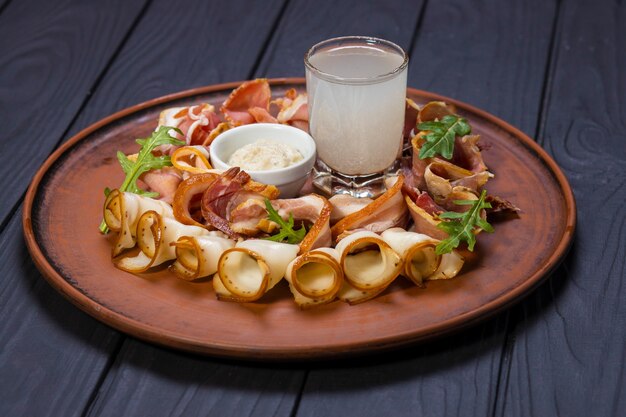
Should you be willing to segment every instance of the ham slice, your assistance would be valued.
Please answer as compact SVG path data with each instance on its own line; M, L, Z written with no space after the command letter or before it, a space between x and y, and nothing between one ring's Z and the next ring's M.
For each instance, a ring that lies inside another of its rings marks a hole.
M228 235L231 238L235 239L239 237L230 227L226 218L226 211L229 201L235 194L243 189L243 185L251 179L245 171L241 171L239 167L233 167L228 170L215 179L203 193L201 206L202 214L208 224Z
M165 167L160 169L148 171L141 175L140 179L146 184L148 191L153 191L159 194L158 199L170 204L172 203L177 189L183 178L180 171L173 167Z
M290 89L285 93L285 97L274 100L271 102L279 107L279 112L276 119L280 123L288 124L306 131L308 131L309 114L308 113L308 98L306 94L298 94L295 89Z
M245 82L233 91L220 109L225 118L232 126L236 126L254 123L256 120L253 114L250 113L249 109L259 108L269 112L269 105L271 97L271 91L267 79L256 79L254 80ZM257 112L260 110L253 110L253 113Z
M161 112L158 124L157 129L162 126L168 126L178 128L182 134L172 130L168 131L170 135L186 142L186 145L202 145L207 139L215 128L219 125L220 121L213 105L205 103L186 107L169 108ZM163 145L154 150L158 152L169 155L179 147L172 145Z
M451 163L476 173L487 171L487 167L484 162L481 152L477 144L480 138L480 135L467 135L462 137L456 137L455 140L454 151Z

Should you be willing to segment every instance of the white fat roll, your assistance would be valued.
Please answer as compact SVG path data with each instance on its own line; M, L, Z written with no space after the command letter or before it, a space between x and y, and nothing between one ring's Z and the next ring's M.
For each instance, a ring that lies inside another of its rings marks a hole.
M337 244L336 248L340 256L340 264L343 270L345 280L353 287L368 292L388 286L400 273L402 266L401 257L376 233L368 231L357 231L344 238Z
M403 274L413 281L417 285L422 285L424 280L452 278L459 272L463 264L463 258L455 251L441 255L436 255L436 246L440 241L427 235L408 231L400 228L394 228L384 231L381 236L403 259Z
M428 280L449 279L455 277L460 271L464 263L464 259L457 251L452 251L452 252L441 255L441 261L436 271L431 275L427 278Z
M300 246L258 239L251 239L239 242L234 247L225 251L220 258L217 272L214 276L213 283L219 299L240 302L255 301L272 288L284 277L288 264L296 257Z
M124 250L134 247L136 243L136 227L140 217L147 211L153 211L165 218L174 218L172 207L165 202L142 196L128 192L121 192L116 189L110 192L105 201L103 213L103 217L106 224L111 231L119 233L113 249L113 256L117 256Z
M205 229L197 226L189 225L185 225L171 218L163 217L155 211L148 211L142 215L137 223L137 241L140 252L135 256L128 256L116 261L116 266L121 269L134 273L143 272L151 267L159 265L167 261L175 259L176 255L175 246L171 244L175 242L182 236L201 236L210 233Z
M195 236L181 236L175 243L176 260L169 268L179 277L186 280L193 280L211 275L217 271L219 258L226 250L235 246L235 242L227 237L221 232L211 231L207 235Z
M296 303L300 308L305 309L330 302L335 298L343 282L343 273L339 264L339 254L335 249L329 248L320 248L304 253L296 258L288 265L285 277L288 282Z

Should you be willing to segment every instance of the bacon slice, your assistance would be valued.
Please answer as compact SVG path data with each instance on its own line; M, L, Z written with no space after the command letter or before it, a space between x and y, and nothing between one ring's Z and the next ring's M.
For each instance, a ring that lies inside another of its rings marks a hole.
M307 234L300 244L300 253L331 245L330 218L332 206L324 197L314 194L310 194L305 196L293 199L271 200L272 206L284 220L288 220L291 214L295 221L311 225ZM262 231L270 232L274 230L267 230L268 223L264 200L253 197L239 204L230 212L229 216L231 229L236 232L252 236L258 235Z
M401 191L404 180L404 176L400 175L389 180L388 190L372 202L360 210L345 217L334 225L331 230L334 239L344 236L351 231L361 229L379 233L389 228L398 226L405 227L408 220L408 212Z
M222 174L214 181L210 185L203 193L201 206L202 214L208 224L223 232L232 238L237 239L239 236L230 227L226 218L226 211L229 201L235 194L243 189L243 185L250 180L250 176L244 171L241 171L239 167L233 167Z
M344 194L338 194L331 197L329 201L333 207L330 219L331 225L336 223L345 217L359 211L374 201L372 198L359 198Z
M192 204L199 201L204 191L212 185L214 181L218 178L219 174L213 173L204 173L189 177L180 184L174 196L173 205L173 209L174 217L180 222L184 224L205 227L207 226L196 220L192 214Z
M308 96L305 94L298 94L295 89L290 89L285 93L285 97L274 100L271 104L276 104L279 108L279 112L277 116L277 121L280 123L290 124L303 130L308 131L309 114L308 111Z
M185 141L187 145L202 145L207 139L211 133L218 125L220 121L213 105L206 103L199 103L201 104L185 107L177 107L167 109L161 112L157 127L166 126L176 127L182 131L182 135L172 129L168 133L172 136ZM162 145L154 150L163 154L170 154L179 147L173 145Z
M480 138L480 135L467 135L462 137L456 137L455 140L454 151L451 163L476 173L487 171L487 167L484 162L481 152L477 144Z
M268 110L260 107L253 107L248 110L249 114L254 118L255 122L260 123L278 123L277 119L270 114Z
M187 113L178 128L182 131L185 136L185 140L188 145L201 145L210 134L212 130L216 128L220 121L212 105L203 103L195 106L191 106L187 109Z
M255 118L249 111L250 109L259 108L269 111L269 105L271 97L271 91L267 79L257 79L245 82L233 91L220 109L225 118L232 126L236 126L253 123L255 122Z
M437 203L442 204L453 191L469 190L477 194L479 191L493 175L489 171L484 171L475 173L448 162L441 160L436 160L427 166L424 175L424 179L429 192Z
M441 240L448 237L447 233L436 227L441 222L436 217L415 203L409 196L405 196L405 201L412 219L413 219L415 232L428 235Z

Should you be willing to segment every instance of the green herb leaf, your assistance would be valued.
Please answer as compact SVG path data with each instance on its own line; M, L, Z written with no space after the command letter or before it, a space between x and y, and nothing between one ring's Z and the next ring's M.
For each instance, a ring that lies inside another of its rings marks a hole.
M436 226L448 233L449 237L441 241L436 248L436 253L439 255L451 252L454 248L458 247L461 241L465 241L468 245L468 250L473 251L476 240L475 231L481 229L491 234L495 229L488 222L480 217L480 210L487 208L491 208L491 204L485 201L487 191L483 190L478 200L455 200L454 203L460 205L471 205L470 209L464 213L450 212L444 212L438 216L442 221Z
M172 130L182 134L179 129L165 126L161 126L157 131L153 132L149 138L135 140L141 147L135 161L131 160L122 152L118 151L116 156L126 176L125 180L118 189L123 192L129 192L148 197L158 197L159 193L146 191L138 188L137 181L142 173L172 165L171 160L169 156L155 156L151 152L160 145L176 145L181 146L186 143L170 136L169 131ZM100 224L100 232L107 233L108 229L104 221ZM105 188L105 196L109 193L108 188Z
M266 210L268 214L268 219L276 223L280 226L280 231L276 234L264 239L279 242L285 242L292 244L298 244L303 240L306 234L306 229L304 225L298 230L294 230L294 219L291 213L288 222L285 222L275 209L272 206L270 200L266 198L265 201Z
M419 158L422 159L434 157L437 153L447 159L451 159L453 155L455 136L463 136L471 133L471 127L466 119L460 117L455 115L446 115L439 121L433 121L421 123L416 127L420 130L429 132L424 136L425 142L420 149Z

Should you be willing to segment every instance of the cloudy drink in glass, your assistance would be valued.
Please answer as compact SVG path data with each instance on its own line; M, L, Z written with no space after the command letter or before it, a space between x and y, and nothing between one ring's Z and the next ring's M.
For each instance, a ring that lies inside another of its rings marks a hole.
M305 57L307 80L310 131L317 144L318 161L315 181L316 185L329 193L347 193L356 196L375 196L384 190L383 180L385 173L393 166L401 152L405 106L407 57L400 47L390 42L374 38L358 37L348 37L328 40L314 46Z

